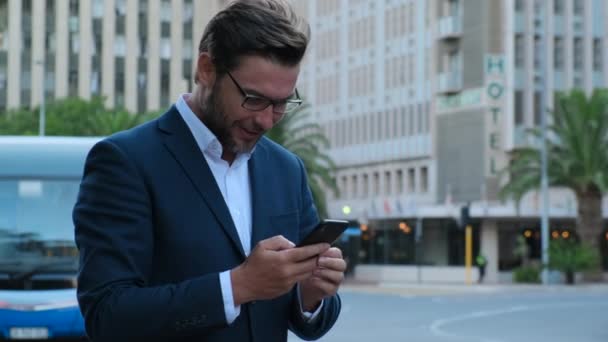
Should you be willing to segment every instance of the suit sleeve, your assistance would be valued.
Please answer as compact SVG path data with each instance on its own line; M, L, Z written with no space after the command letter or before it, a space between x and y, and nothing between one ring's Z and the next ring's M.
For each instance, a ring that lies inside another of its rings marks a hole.
M322 309L318 316L310 323L306 320L301 313L298 296L295 290L292 293L292 301L289 325L290 330L299 337L304 340L314 340L318 339L327 333L335 323L339 315L341 308L341 300L338 294L324 299ZM308 232L314 228L319 221L319 218L313 201L311 192L307 180L306 172L302 161L298 158L301 176L301 186L300 190L302 195L301 208L300 207L301 219L300 224L301 236L305 236Z
M169 340L177 337L199 333L226 324L219 278L219 274L210 274L173 284L153 287L148 284L153 265L154 235L153 213L150 196L141 175L133 162L118 145L108 139L94 146L87 158L79 195L73 214L76 242L80 252L80 266L78 278L78 301L85 320L87 334L95 341Z

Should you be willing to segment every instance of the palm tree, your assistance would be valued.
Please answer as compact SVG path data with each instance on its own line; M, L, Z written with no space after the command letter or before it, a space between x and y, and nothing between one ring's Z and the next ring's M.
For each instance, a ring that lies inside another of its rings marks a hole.
M594 249L599 250L599 237L603 226L602 211L602 196L608 185L608 89L596 89L589 98L581 90L573 90L569 93L556 93L556 109L551 113L552 124L547 127L547 139L548 180L550 185L569 188L575 193L578 205L576 227L581 241ZM506 170L510 175L510 180L501 190L501 196L513 195L517 203L526 192L539 187L541 178L541 165L540 150L532 147L514 149L511 164ZM541 137L541 130L537 128L529 131L537 138Z
M280 121L267 133L267 137L273 140L289 150L301 158L305 166L312 195L320 215L323 218L327 217L327 206L324 189L328 187L335 194L339 193L335 180L332 176L335 165L331 158L321 150L329 147L329 142L318 124L307 120L310 116L310 104L306 101L293 112L286 114L284 118Z

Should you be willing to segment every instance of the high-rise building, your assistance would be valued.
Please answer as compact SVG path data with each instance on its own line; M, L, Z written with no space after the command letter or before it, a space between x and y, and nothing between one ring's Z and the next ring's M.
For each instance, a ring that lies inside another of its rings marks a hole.
M312 104L312 118L322 126L331 143L330 154L339 167L335 175L341 195L328 198L330 216L361 223L360 249L351 261L365 264L357 269L361 276L415 278L416 269L407 265L421 264L437 266L424 271L425 277L451 281L463 278L465 236L458 223L462 205L471 203L474 254L481 253L488 257L487 278L490 282L506 280L520 260L512 254L519 236L523 237L532 258L540 258L540 197L536 192L526 195L518 207L511 201L502 202L497 195L502 181L498 172L507 165L509 152L518 146L534 143L526 138L525 129L538 125L544 109L553 107L554 91L564 91L577 87L589 92L594 88L608 86L608 20L608 1L594 0L290 0L311 24L312 39L298 83L299 92ZM46 98L105 96L108 107L121 106L133 112L163 109L192 86L198 43L206 22L225 4L226 0L0 0L0 110L39 104L44 86ZM561 238L572 236L576 212L576 196L562 189L551 189L551 236ZM602 244L608 256L608 232L604 232ZM399 272L386 265L400 265Z
M47 99L75 96L83 98L99 95L106 97L106 105L110 107L123 107L132 112L138 112L164 109L177 98L178 94L190 90L193 84L193 68L198 52L198 42L208 19L216 12L223 1L213 0L0 0L0 109L35 106L40 103L43 91Z
M502 202L497 196L502 182L498 172L507 165L509 150L530 143L523 132L537 125L544 110L552 107L554 92L578 87L587 91L608 85L608 55L605 48L608 31L608 2L599 0L307 0L294 0L298 10L308 18L312 31L312 42L300 79L300 91L313 105L313 118L322 125L331 142L330 154L338 165L336 179L341 192L339 197L329 199L330 216L362 222L360 262L370 264L398 264L463 265L465 234L457 227L461 206L471 202L474 254L482 253L489 259L487 280L496 281L507 279L509 272L520 260L512 254L519 236L523 236L533 258L540 257L540 195L533 193L526 195L518 209L512 201ZM573 230L577 200L571 192L551 188L551 229L554 234ZM360 268L376 277L394 275L390 270L375 266L375 270ZM446 280L460 279L463 272L452 275L444 273ZM416 268L404 269L401 276L409 277ZM424 227L416 237L416 225Z

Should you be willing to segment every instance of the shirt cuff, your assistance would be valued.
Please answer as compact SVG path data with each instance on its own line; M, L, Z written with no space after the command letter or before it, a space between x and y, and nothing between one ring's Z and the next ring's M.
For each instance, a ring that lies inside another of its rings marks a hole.
M227 323L230 324L239 316L240 312L240 306L234 306L234 299L232 289L232 285L231 281L230 270L219 273L222 296L223 297L224 309L225 314Z
M321 302L315 311L311 313L303 311L303 306L300 291L300 287L298 283L296 291L298 299L299 308L301 315L307 323L314 323L320 312L323 306L324 302L324 300L321 301Z

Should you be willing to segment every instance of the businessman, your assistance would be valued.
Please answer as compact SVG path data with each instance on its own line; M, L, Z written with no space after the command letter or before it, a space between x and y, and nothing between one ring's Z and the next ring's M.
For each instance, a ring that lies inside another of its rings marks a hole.
M333 326L339 315L341 304L337 291L344 277L346 264L339 249L323 244L294 247L319 221L307 182L304 166L299 158L262 135L302 102L295 86L308 41L309 27L284 0L236 0L210 20L201 39L195 74L196 86L192 93L182 95L164 115L139 127L113 135L95 145L88 155L78 198L73 214L76 241L80 252L80 270L78 278L78 299L89 337L94 341L286 341L288 329L307 340L319 339Z

